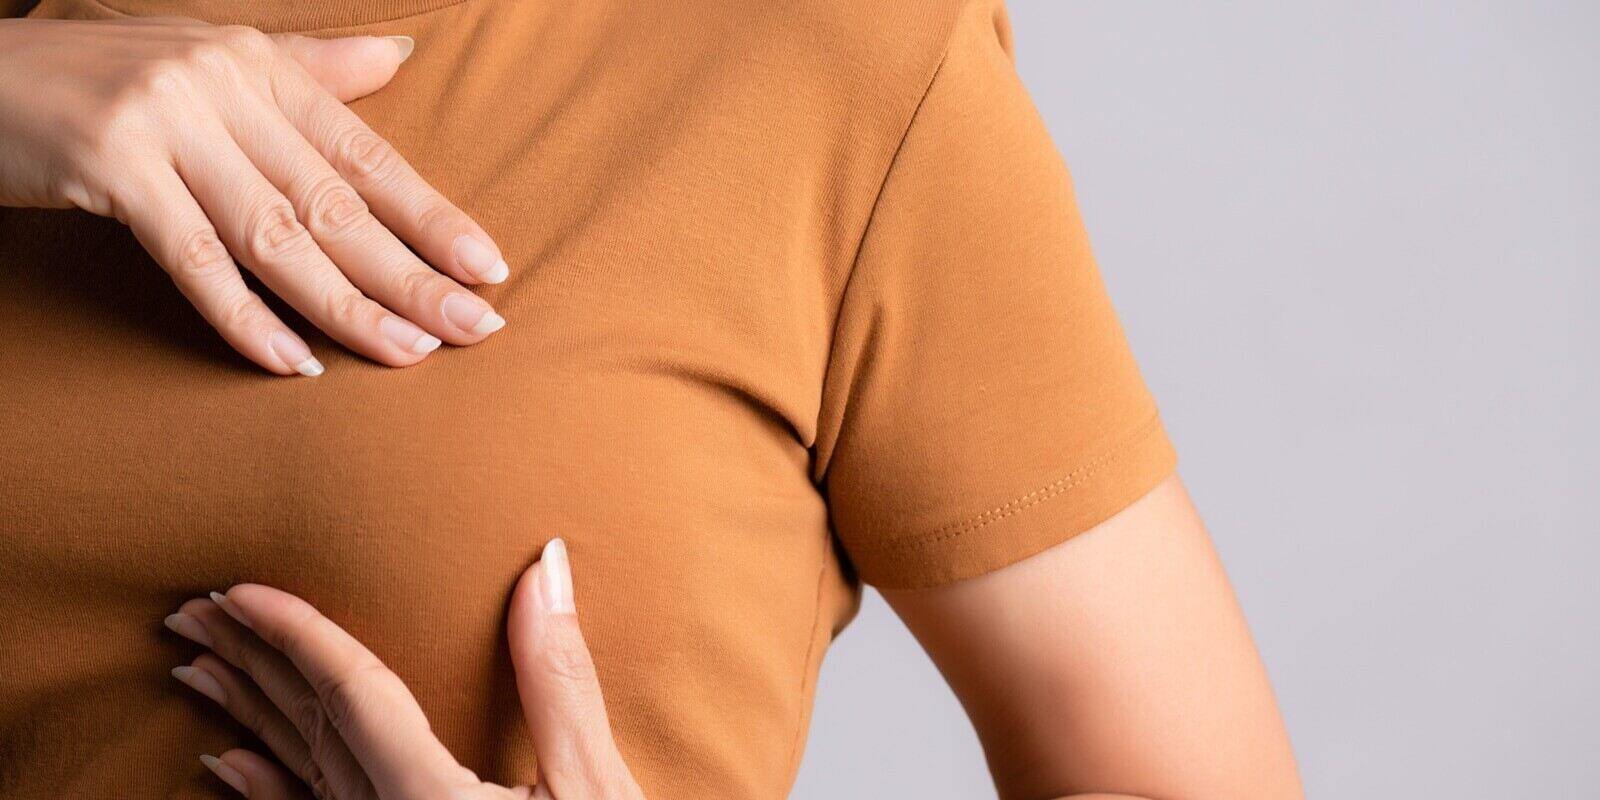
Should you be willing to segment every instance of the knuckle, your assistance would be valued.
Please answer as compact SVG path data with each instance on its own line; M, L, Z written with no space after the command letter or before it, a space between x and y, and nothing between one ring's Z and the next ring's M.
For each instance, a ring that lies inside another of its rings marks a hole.
M372 178L380 176L391 168L396 155L392 147L377 134L361 126L352 126L337 137L334 147L334 157L336 168L344 174L360 178Z
M256 634L271 647L288 656L293 660L304 653L307 626L313 624L320 617L311 606L300 601L299 606L291 605L292 610L286 613L282 623L263 627L257 630Z
M226 692L230 713L248 730L258 733L265 731L269 717L264 709L257 703L244 701L236 696L236 692Z
M264 63L276 55L276 45L267 34L253 27L235 24L219 26L213 29L216 42L229 51L234 57L254 63Z
M196 77L204 79L232 79L242 74L241 55L231 44L231 36L224 34L198 38L186 44L176 62L180 72L192 81Z
M311 629L318 624L332 624L308 605L304 607L311 610L310 614L294 614L282 625L270 625L261 627L257 633L270 647L288 657L291 662L302 662L315 657L310 643L317 634Z
M568 641L550 641L544 649L544 658L546 667L553 676L570 685L585 685L596 681L595 667L587 651L580 646Z
M316 762L315 758L299 758L295 764L288 765L295 775L301 779L312 791L318 797L331 796L326 793L329 788L327 784L328 780L320 765ZM322 787L323 794L317 794L319 785Z
M153 99L186 98L193 95L194 85L193 66L196 58L189 49L179 55L152 59L133 72L127 84L128 91L123 95L124 107Z
M388 673L387 669L376 663L366 663L330 680L319 694L323 697L328 721L337 729L345 729L360 716L372 699L372 688L375 683L384 680L383 675Z
M358 194L342 180L330 177L321 181L308 192L306 203L306 217L313 236L344 236L354 231L367 216L368 207Z
M414 308L430 308L437 304L429 302L448 288L442 284L446 279L430 270L422 269L413 269L399 275L397 288L401 297Z
M425 202L415 218L419 230L443 232L465 230L466 226L465 215L447 203L435 197Z
M234 268L231 257L214 230L208 227L194 228L181 235L178 241L176 262L173 268L185 278L204 279Z
M353 327L362 323L368 316L371 302L358 292L352 290L334 293L328 300L325 311L327 318L338 324Z
M311 752L315 753L322 752L332 741L329 715L317 694L311 691L300 690L288 699L284 711L302 734Z
M255 264L280 260L303 253L310 243L309 235L290 207L285 204L275 203L256 215L248 225L247 250Z
M316 774L307 780L308 786L313 796L317 800L332 800L336 796L328 779L319 769Z
M230 636L221 639L215 642L220 655L242 673L248 676L259 684L260 677L263 673L259 657L252 647L242 646Z
M259 326L263 305L257 295L247 292L241 296L224 303L217 312L215 323L219 330L246 331Z

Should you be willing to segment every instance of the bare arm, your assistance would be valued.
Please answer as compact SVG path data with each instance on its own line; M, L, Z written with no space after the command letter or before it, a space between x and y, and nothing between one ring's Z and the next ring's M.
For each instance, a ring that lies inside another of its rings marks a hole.
M973 720L1002 799L1015 800L1069 796L1102 800L1128 796L1180 800L1289 800L1303 796L1289 743L1266 675L1222 567L1182 483L1174 476L1123 512L1086 533L1017 564L977 578L930 590L884 592L885 596L933 658Z

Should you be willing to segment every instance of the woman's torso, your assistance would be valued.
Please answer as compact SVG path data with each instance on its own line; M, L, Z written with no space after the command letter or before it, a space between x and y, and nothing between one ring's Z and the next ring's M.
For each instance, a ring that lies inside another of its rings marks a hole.
M557 534L571 544L580 613L598 662L620 744L646 789L664 796L778 797L793 777L821 651L854 607L853 583L835 559L812 456L834 312L882 176L936 62L947 15L891 4L427 2L257 3L107 2L139 14L178 13L318 34L411 34L419 47L390 86L353 106L430 180L495 235L513 268L510 281L481 291L511 323L483 345L439 352L417 367L396 371L360 360L299 324L329 370L316 380L268 377L231 353L118 223L76 212L0 210L0 516L5 526L0 578L0 796L211 797L221 792L193 758L246 740L239 728L166 677L194 651L160 626L182 600L249 579L302 594L369 644L411 685L444 741L486 780L527 781L532 765L503 646L503 608L516 574ZM35 14L96 17L115 13L89 0L50 0Z

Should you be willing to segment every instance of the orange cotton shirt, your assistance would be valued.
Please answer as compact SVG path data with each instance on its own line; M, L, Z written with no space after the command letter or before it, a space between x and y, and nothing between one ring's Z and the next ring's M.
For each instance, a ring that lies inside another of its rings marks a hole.
M513 269L509 282L480 289L510 323L479 346L439 351L415 368L387 369L345 352L290 315L328 368L318 379L270 377L231 352L117 222L70 211L0 210L0 797L218 798L230 795L194 758L252 742L242 728L166 674L197 651L160 624L184 600L246 580L303 595L373 648L411 686L445 744L486 781L532 781L536 761L518 709L503 632L509 589L548 538L565 536L571 549L578 612L592 646L621 751L651 798L778 798L788 791L801 753L820 658L855 609L860 585L930 587L998 569L1088 529L1144 494L1172 470L1174 457L1098 277L1063 165L1014 71L1004 10L990 0L611 1L445 0L46 0L33 14L58 17L176 14L321 35L410 34L418 47L390 85L352 107L499 240Z

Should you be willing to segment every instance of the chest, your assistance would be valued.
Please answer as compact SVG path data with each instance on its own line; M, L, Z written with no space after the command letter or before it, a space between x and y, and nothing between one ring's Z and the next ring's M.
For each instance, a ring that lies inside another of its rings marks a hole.
M75 667L50 676L52 681L145 680L181 656L159 633L158 619L183 599L240 581L268 582L307 597L380 653L409 683L445 737L470 762L514 775L529 751L501 730L517 730L503 644L503 606L517 575L553 535L570 543L585 627L619 719L704 715L707 696L741 697L721 721L742 740L770 742L774 763L783 758L818 629L818 574L829 561L827 512L810 475L809 429L823 372L789 305L738 292L738 277L720 295L699 265L635 252L631 265L604 256L613 234L572 238L562 255L533 259L521 243L507 247L515 276L489 296L510 324L482 345L438 351L419 366L397 371L364 361L316 335L307 337L328 368L318 379L261 375L227 349L116 224L69 213L0 214L1 300L8 336L0 348L0 582L0 626L44 619L0 648L0 663L72 645ZM0 683L0 700L50 690L20 676Z

